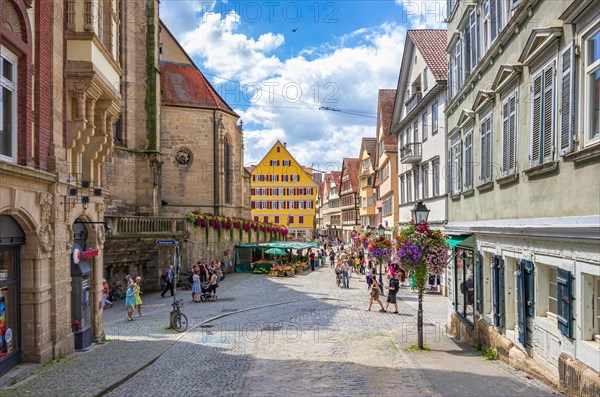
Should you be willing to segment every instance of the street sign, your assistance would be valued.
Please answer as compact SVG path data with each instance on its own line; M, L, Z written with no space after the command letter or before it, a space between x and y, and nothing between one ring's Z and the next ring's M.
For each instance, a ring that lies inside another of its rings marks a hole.
M177 243L176 240L172 240L162 239L160 240L156 240L156 245L159 246L170 245L174 245Z

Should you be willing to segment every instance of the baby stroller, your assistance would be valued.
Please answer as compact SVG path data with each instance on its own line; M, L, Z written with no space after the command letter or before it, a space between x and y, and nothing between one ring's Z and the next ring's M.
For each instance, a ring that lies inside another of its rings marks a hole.
M342 286L342 271L340 268L336 268L335 270L336 276L336 282L337 286L341 288Z
M201 292L197 293L194 297L194 301L199 302L205 302L211 299L211 292L209 283L204 283L202 284L201 285Z

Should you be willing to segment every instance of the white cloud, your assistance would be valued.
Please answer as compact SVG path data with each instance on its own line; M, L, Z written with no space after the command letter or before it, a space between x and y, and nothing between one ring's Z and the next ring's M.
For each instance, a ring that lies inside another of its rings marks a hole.
M361 139L365 136L375 136L378 89L396 87L406 32L406 26L389 23L374 27L358 29L340 36L336 41L323 44L317 48L303 48L293 57L281 59L273 53L286 43L283 34L265 33L256 38L239 33L241 19L233 10L225 14L205 13L201 22L180 36L183 47L193 56L202 59L197 64L224 78L242 82L257 82L251 107L236 106L229 96L224 96L244 121L245 163L259 162L277 139L287 142L287 146L297 160L305 165L328 170L339 170L343 157L358 157ZM358 117L344 112L319 110L321 106L353 113L365 114L372 117Z

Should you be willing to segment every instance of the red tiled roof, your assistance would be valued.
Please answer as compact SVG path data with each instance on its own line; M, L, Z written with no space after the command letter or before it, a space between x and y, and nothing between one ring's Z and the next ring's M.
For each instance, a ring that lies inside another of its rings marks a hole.
M334 171L329 174L329 178L333 178L339 193L340 186L340 183L341 171ZM327 179L327 176L326 177Z
M424 29L422 30L408 30L407 34L410 38L423 57L428 67L434 76L435 80L447 80L447 70L448 66L446 50L447 42L447 31L444 29Z
M390 133L395 100L397 89L380 89L378 97L378 109L377 132L378 135L380 126L383 126L383 134L382 138L384 142L386 151L397 152L397 140L398 136Z
M323 197L325 189L325 182L323 181L318 183L318 197L321 201L322 204L323 198Z
M245 169L250 173L252 173L256 167L256 165L252 165L250 166L246 166Z
M347 174L349 177L353 193L358 191L359 181L358 177L359 171L359 158L343 158L342 173Z
M193 65L161 61L160 65L161 73L161 103L164 105L171 105L198 108L204 108L222 110L230 113L235 114L232 108L223 100L201 72Z

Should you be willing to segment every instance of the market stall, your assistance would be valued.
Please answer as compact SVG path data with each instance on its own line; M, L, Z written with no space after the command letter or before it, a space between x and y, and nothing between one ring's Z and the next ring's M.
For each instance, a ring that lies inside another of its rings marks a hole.
M303 251L312 248L319 248L319 243L309 242L271 241L273 242L263 243L236 245L234 249L235 255L235 272L252 272L258 274L267 274L275 276L292 276L301 272L308 268L308 264Z

